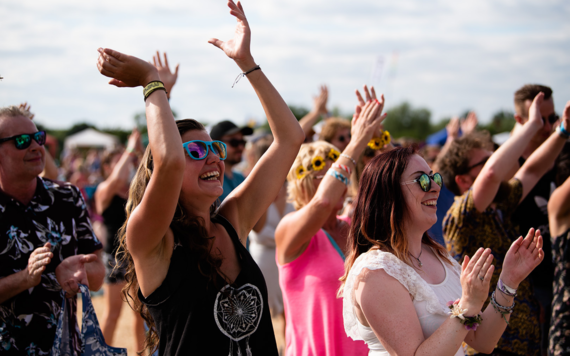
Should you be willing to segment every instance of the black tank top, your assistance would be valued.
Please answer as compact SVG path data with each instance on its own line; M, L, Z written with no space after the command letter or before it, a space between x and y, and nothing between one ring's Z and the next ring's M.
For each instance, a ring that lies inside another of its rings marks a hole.
M126 213L125 208L127 200L115 194L112 201L102 214L107 232L107 243L105 246L105 252L111 254L115 254L119 245L117 233L124 223L126 219Z
M278 355L276 343L269 310L266 284L261 271L249 253L241 243L233 226L224 218L218 215L211 221L221 224L227 231L234 245L241 267L240 273L232 285L227 284L220 289L215 287L199 272L195 256L188 249L176 242L180 240L174 235L175 245L167 275L160 287L145 299L139 289L138 297L148 308L154 320L159 336L159 355L185 355L255 356Z

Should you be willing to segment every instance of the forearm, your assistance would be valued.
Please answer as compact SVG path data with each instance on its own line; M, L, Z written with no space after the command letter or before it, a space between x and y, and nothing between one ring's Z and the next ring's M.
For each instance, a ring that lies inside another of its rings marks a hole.
M320 116L319 112L315 110L312 110L300 120L299 119L299 124L301 127L306 137L309 134L312 128L318 120Z
M59 174L58 169L53 158L47 149L45 151L45 166L43 172L41 173L41 177L47 178L53 180L57 180Z
M430 337L420 344L414 355L415 356L429 356L433 355L450 356L455 355L468 333L467 329L465 329L464 325L459 322L459 319L453 318L454 319L448 318Z
M0 303L3 303L11 298L28 289L34 286L30 283L26 277L27 269L21 271L0 279Z
M535 177L536 180L540 179L548 170L552 168L557 157L562 150L567 140L557 133L553 133L538 149L534 151L515 176L519 178L523 178L519 176L529 175Z

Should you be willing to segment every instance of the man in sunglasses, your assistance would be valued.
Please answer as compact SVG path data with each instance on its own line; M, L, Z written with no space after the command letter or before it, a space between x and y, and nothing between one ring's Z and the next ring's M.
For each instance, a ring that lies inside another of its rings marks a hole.
M15 106L0 109L0 340L0 353L8 355L35 354L48 354L53 344L63 298L62 289L69 296L75 295L79 283L86 284L93 290L99 290L106 270L99 258L102 246L93 233L84 201L78 189L71 185L38 177L45 165L45 132L38 130L25 111ZM66 310L71 310L75 316L75 299L66 299ZM77 350L78 335L69 335L73 346Z
M545 94L539 93L533 100L528 111L528 120L522 128L514 132L513 136L494 153L489 150L490 140L483 138L481 132L467 135L453 142L446 153L438 159L438 166L447 187L457 195L443 222L444 235L450 254L460 261L466 255L471 255L482 246L491 248L495 263L495 270L492 281L492 286L497 283L504 264L511 263L504 258L511 245L521 234L526 235L528 231L520 231L512 218L514 212L544 174L550 170L557 156L561 151L568 137L565 133L560 131L550 137L537 149L528 158L520 169L517 160L523 153L531 141L544 127L541 110ZM509 325L498 344L493 355L540 355L540 306L531 286L529 277L518 285L511 285L503 279L504 283L518 294ZM570 128L570 101L566 107L563 122L565 128ZM509 307L503 299L502 306Z
M246 179L240 172L233 171L234 167L241 162L246 142L243 137L253 134L253 130L249 127L239 127L229 120L225 120L214 125L210 132L210 137L214 140L219 140L227 144L227 157L224 162L225 166L225 170L223 184L223 193L219 198L221 202L240 184Z
M536 296L540 302L544 318L541 324L542 344L543 354L546 354L548 346L548 335L550 323L550 307L552 300L552 288L554 269L552 262L552 256L550 234L547 206L550 196L555 187L555 169L550 169L539 181L515 211L512 218L519 227L521 232L527 231L532 227L540 229L544 242L543 249L545 253L545 257L539 266L532 271L530 277ZM518 160L521 167L532 153L550 136L557 125L559 117L555 112L551 88L542 85L532 84L527 84L516 91L514 96L515 118L518 125L514 130L519 130L529 122L529 109L534 98L539 92L544 92L544 99L539 111L545 126L535 134Z

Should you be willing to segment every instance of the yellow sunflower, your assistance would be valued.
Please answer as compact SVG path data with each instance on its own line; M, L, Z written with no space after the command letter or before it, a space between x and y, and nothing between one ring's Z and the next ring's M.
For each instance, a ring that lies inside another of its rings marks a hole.
M331 149L328 154L327 157L334 162L339 158L340 154L341 153L334 149Z
M301 164L296 170L296 175L297 179L301 180L306 174L307 173L304 167Z
M325 165L325 161L323 157L319 156L315 156L312 160L312 165L313 171L318 171L324 169Z
M384 131L382 135L383 141L384 141L384 145L389 144L391 141L391 136L389 132L388 131Z
M382 138L374 137L376 138L371 138L373 139L369 141L368 146L369 147L374 150L378 150L384 147L384 142Z

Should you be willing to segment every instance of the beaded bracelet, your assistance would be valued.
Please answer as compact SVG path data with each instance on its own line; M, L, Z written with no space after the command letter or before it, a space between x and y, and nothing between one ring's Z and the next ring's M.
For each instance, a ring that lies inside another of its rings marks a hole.
M483 320L481 315L477 314L474 316L465 316L464 313L467 312L467 309L462 309L459 303L459 298L455 301L450 301L446 304L450 310L449 315L450 313L450 318L458 318L461 324L463 324L466 329L475 331L480 324Z
M346 172L349 175L351 175L352 171L348 166L337 163L335 163L331 166L334 168L337 168L342 170Z
M356 167L357 163L355 159L343 153L341 153L340 156L343 157L347 158L352 162L355 167Z
M350 184L350 180L346 177L336 171L337 170L330 169L327 171L327 175L329 175L335 178L343 183L343 184L348 185Z
M495 292L494 290L491 296L491 303L496 311L501 314L508 326L509 324L505 316L506 315L511 314L514 308L515 304L514 300L513 303L510 307L506 307L499 304L498 303L495 298Z
M151 82L147 84L143 90L144 100L146 101L147 99L154 91L159 90L164 90L166 93L166 89L162 81L152 81Z

